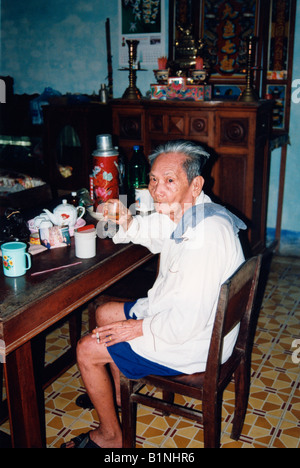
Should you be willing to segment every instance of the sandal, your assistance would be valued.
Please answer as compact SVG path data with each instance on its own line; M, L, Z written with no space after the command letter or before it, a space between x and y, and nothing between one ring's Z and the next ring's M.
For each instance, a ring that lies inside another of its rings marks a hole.
M74 446L69 448L101 448L101 447L90 439L90 433L83 433L73 438L68 442L74 442ZM60 447L61 448L67 448L67 443L63 443Z

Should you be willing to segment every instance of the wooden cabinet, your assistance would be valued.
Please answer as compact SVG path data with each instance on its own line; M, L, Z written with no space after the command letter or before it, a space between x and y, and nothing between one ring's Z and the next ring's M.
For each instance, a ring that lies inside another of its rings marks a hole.
M267 101L263 101L255 103L223 102L219 101L201 102L154 101L148 100L135 101L115 100L112 104L113 135L118 141L118 145L130 159L133 144L139 144L144 146L145 155L149 154L157 145L170 139L189 139L197 141L207 148L212 156L205 174L206 182L205 191L209 194L245 219L249 227L249 240L253 253L263 250L265 239L269 169L269 140L272 104Z
M93 160L92 153L96 148L96 135L107 133L111 133L111 110L109 105L94 102L96 103L81 103L71 105L65 104L61 104L44 106L43 111L45 128L44 145L45 163L47 176L47 180L54 189L77 190L84 187L89 189L89 174L91 173Z

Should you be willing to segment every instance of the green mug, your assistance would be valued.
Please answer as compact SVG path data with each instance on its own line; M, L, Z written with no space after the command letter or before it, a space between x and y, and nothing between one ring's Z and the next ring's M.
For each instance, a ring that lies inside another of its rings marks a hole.
M24 275L31 266L31 259L30 255L26 251L27 246L24 242L10 242L6 243L1 246L2 253L3 267L4 275L11 277L16 277Z

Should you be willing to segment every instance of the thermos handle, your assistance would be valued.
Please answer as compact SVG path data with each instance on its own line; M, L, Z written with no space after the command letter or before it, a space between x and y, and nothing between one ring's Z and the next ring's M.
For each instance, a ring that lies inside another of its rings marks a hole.
M77 209L77 215L78 219L82 217L85 213L85 207L81 206L78 206ZM79 215L80 210L81 212Z

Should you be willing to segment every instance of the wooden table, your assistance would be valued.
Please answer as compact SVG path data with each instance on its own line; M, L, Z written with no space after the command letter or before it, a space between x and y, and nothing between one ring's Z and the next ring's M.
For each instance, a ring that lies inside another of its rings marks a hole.
M43 417L41 418L39 395L41 391L37 382L34 370L33 347L32 342L49 327L65 317L69 316L71 312L89 301L111 285L151 258L152 254L144 247L131 244L124 244L114 245L111 239L97 239L97 252L96 257L89 259L79 259L75 257L73 241L71 247L57 248L32 256L32 268L23 276L16 278L9 278L0 273L0 288L1 294L0 315L0 357L4 365L4 370L11 432L12 446L16 448L21 447L34 448L45 447L45 433ZM79 261L83 262L74 266L35 276L31 273L74 263Z

